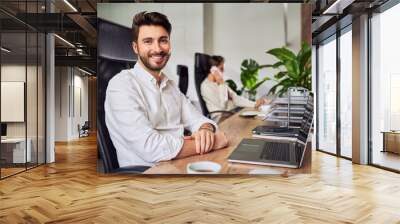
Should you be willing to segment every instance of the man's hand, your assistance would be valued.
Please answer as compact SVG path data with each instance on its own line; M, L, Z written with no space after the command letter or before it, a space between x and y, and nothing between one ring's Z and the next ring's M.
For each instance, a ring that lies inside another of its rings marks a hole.
M202 136L202 134L198 132L196 132L190 136L184 136L184 139L190 140L189 139L195 140L196 152L198 154L202 154L212 151L210 150L215 150L223 148L227 146L228 144L228 140L224 132L218 131L216 133L212 133L211 131L207 131L211 133L203 134L206 135L210 134L212 135L211 139L212 139L211 143L211 148L207 148L207 144L204 144L205 147L203 148L202 147L202 139L206 139ZM206 149L207 150L202 151L202 149ZM206 131L206 129L200 129Z
M204 129L202 128L192 134L192 137L195 141L196 149L196 153L199 154L203 154L208 152L211 151L214 145L214 133L209 129Z
M214 134L215 138L213 149L214 150L225 148L227 145L228 147L228 139L225 134L224 132L218 131Z
M184 136L184 140L192 140L190 141L185 141L184 145L181 151L177 156L176 158L183 158L191 155L200 154L200 152L196 150L199 146L201 150L201 148L200 143L198 146L196 141L196 136L199 136L198 138L202 138L200 136L199 134L194 134L191 136ZM211 148L208 152L213 151L211 150L216 150L224 148L228 145L228 140L224 133L218 130L215 134L210 131L214 138L213 144ZM193 149L189 151L188 147ZM197 142L201 143L201 140ZM192 146L187 145L192 144ZM192 142L194 143L190 143L191 142Z

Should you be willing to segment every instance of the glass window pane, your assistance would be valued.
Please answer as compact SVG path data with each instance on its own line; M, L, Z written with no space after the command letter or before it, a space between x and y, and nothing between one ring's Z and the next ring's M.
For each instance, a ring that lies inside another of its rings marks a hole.
M4 130L2 134L1 147L1 170L2 178L25 170L26 160L30 158L29 153L26 149L30 144L26 142L25 98L26 84L26 32L21 32L17 33L1 33L1 47L8 50L1 50L1 108L1 122Z
M400 133L389 133L392 131L400 131L400 102L399 98L400 94L400 72L398 52L400 52L400 30L393 27L398 27L398 21L400 21L400 3L392 8L380 14L374 15L371 20L372 30L372 50L371 99L371 119L372 123L371 127L372 141L372 163L393 169L400 170ZM383 132L390 132L385 135L385 139Z
M340 36L340 107L341 135L340 139L341 141L341 145L340 149L341 151L341 155L347 157L352 158L352 32L350 31Z
M336 153L336 41L335 39L327 43L319 46L318 51L318 120L318 149L332 153Z

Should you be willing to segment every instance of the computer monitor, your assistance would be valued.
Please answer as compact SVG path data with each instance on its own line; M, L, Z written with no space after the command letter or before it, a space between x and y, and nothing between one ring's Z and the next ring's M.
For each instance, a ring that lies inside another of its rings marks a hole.
M1 134L2 138L3 136L7 136L7 124L5 123L1 123Z

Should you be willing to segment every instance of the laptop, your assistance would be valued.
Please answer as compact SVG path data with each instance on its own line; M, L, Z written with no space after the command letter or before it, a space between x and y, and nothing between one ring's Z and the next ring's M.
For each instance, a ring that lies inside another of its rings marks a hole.
M258 126L252 130L253 134L253 137L262 138L268 138L268 139L272 138L276 139L280 137L287 138L295 138L300 136L298 135L307 135L311 127L314 111L313 103L314 101L313 93L310 93L309 97L308 98L307 103L305 106L305 110L303 114L301 125L300 127L285 127L263 126Z
M300 168L302 165L306 149L307 141L313 120L313 109L311 108L303 121L303 126L299 129L292 129L298 131L292 131L292 136L288 139L281 140L275 139L243 139L235 150L231 154L228 158L228 162L234 162L251 164L262 165L276 166L294 168Z
M261 139L243 139L239 145L232 153L228 158L228 162L233 162L250 164L275 166L293 168L301 168L306 149L306 143L300 142L288 142L268 141Z

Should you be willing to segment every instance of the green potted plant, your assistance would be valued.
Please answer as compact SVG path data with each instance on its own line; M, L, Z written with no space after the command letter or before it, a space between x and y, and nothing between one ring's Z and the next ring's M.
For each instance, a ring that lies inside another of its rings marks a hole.
M268 77L266 77L261 80L259 80L259 70L265 67L268 67L268 65L259 65L255 60L251 59L246 59L242 62L241 67L241 71L240 78L243 86L241 92L242 95L247 94L249 99L254 100L255 100L257 91L257 88L266 81L271 79Z
M287 48L285 47L279 48L275 48L267 51L266 53L272 55L278 59L276 63L271 65L267 65L264 67L270 67L274 68L279 69L279 72L274 75L274 78L277 83L270 90L268 94L275 94L281 96L286 93L289 87L303 87L311 91L311 48L309 44L303 43L301 48L297 55Z
M254 100L256 96L257 92L257 88L266 81L271 79L267 77L259 81L258 78L260 69L264 68L265 67L272 67L269 65L260 65L253 59L244 59L241 65L241 71L240 78L242 83L242 87L240 90L234 81L230 79L225 81L229 87L239 95L247 95L248 98Z

